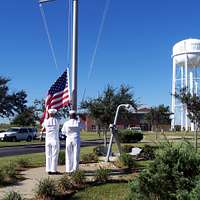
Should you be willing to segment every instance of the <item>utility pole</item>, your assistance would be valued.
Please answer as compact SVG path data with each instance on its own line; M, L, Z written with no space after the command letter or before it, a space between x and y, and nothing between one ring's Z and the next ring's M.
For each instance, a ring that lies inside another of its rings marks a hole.
M72 32L73 30L72 37L72 109L76 111L77 111L77 83L78 65L78 0L73 0L73 20L72 25L73 27Z

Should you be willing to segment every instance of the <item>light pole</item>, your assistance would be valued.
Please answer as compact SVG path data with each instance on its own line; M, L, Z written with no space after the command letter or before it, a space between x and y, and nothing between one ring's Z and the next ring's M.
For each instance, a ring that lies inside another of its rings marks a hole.
M121 148L121 146L118 138L116 125L119 111L120 108L123 107L129 111L131 110L131 111L135 109L131 106L133 105L127 104L120 104L117 108L115 115L114 122L113 124L110 124L111 135L109 143L109 147L108 148L106 157L105 161L107 162L109 161L109 157L111 153L112 144L113 140L113 136L114 137L117 144L118 149L120 154L122 153Z

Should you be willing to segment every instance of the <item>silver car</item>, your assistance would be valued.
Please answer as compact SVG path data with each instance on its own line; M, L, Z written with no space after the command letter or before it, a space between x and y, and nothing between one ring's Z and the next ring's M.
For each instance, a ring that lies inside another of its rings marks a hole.
M0 140L3 141L19 141L23 140L30 141L34 138L34 133L29 131L28 128L20 127L12 127L14 128L10 128L5 132L0 133Z

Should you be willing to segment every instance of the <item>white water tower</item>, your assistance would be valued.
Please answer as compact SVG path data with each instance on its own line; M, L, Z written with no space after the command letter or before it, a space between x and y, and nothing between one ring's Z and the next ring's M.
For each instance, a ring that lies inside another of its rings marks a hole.
M176 43L173 47L173 53L172 57L173 61L173 65L172 88L172 113L174 113L173 117L172 118L171 126L172 130L174 129L175 125L181 125L181 130L189 131L188 130L194 131L194 124L190 122L190 121L187 116L188 115L187 108L187 107L182 104L174 96L175 93L180 91L181 88L188 88L191 94L195 94L199 95L198 89L199 85L199 77L200 73L199 69L200 65L200 40L198 39L187 39Z

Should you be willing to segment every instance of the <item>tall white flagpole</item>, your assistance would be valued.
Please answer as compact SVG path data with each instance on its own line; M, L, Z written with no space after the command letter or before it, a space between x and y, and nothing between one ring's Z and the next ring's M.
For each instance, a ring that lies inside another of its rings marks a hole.
M73 24L72 42L72 109L76 111L77 111L77 82L78 60L78 0L73 0L73 19L72 26Z

